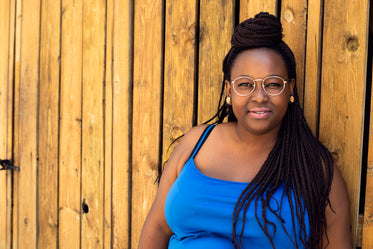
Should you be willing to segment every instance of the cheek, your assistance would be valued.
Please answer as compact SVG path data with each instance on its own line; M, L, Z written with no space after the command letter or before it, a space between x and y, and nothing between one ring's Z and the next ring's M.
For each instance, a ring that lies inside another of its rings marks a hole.
M282 98L279 98L277 105L282 107L283 109L284 107L284 111L285 113L290 102L290 97L291 93L290 89L286 88L284 92L279 96Z
M286 96L286 98L282 98L281 101L279 101L276 105L278 109L278 110L281 114L282 118L281 116L282 119L285 114L287 110L289 104L289 100Z
M247 98L241 97L235 95L231 95L231 102L232 108L236 108L236 109L245 107L248 103L248 102Z
M234 114L236 116L244 115L244 112L245 114L247 110L246 105L247 107L247 101L243 100L243 98L240 98L236 96L232 96L231 99L231 107Z

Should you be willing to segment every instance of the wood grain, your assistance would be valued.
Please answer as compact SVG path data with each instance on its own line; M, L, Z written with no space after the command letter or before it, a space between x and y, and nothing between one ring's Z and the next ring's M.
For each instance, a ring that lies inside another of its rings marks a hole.
M303 106L304 84L304 67L305 63L306 41L307 14L307 0L283 0L281 3L281 21L283 29L284 38L283 39L288 45L290 47L294 54L297 67L296 70L296 74L297 78L296 83L300 100L301 106Z
M147 0L142 0L135 3L134 24L134 60L133 89L133 125L132 132L133 136L132 165L132 205L131 220L132 248L137 248L138 242L144 221L149 210L152 204L157 191L156 179L158 174L158 169L161 146L162 86L163 64L163 0L157 0L151 1ZM148 41L151 36L151 42Z
M39 101L38 152L39 156L38 175L38 248L42 249L53 248L57 248L58 232L58 148L59 114L59 96L60 62L60 1L52 0L45 0L42 5L41 14L40 60L40 88Z
M0 92L5 94L0 94L0 118L1 122L0 129L0 159L6 159L7 155L6 151L7 149L7 124L8 120L7 109L8 98L7 94L8 90L8 68L9 64L8 58L9 52L9 41L10 37L9 28L9 2L5 1L0 2L0 16L2 16L2 22L0 22L0 32L4 35L3 39L0 39L0 64L3 65L0 69ZM0 188L3 193L0 197L0 217L7 217L7 210L8 206L7 199L7 195L9 190L7 188L7 171L0 171ZM0 248L3 249L7 248L6 241L8 227L7 220L3 218L4 219L0 219Z
M369 139L367 161L366 187L364 212L362 240L362 248L373 248L373 99L371 99L370 110L370 118L369 135Z
M199 46L199 60L198 93L198 124L202 123L208 120L217 112L220 94L223 82L222 63L224 58L230 47L230 41L234 26L234 11L235 7L232 1L218 1L200 0L200 23Z
M61 66L60 101L59 152L59 222L58 233L59 237L58 246L61 249L76 249L80 248L80 236L81 182L81 151L82 107L82 13L82 1L62 0L62 16L61 20L62 24L61 37Z
M0 159L12 159L12 123L13 84L13 70L14 56L13 52L14 44L14 31L15 1L4 1L0 3L0 15L3 19L0 23L0 32L5 35L0 41L0 64L2 65L0 68L0 111ZM0 196L0 217L5 217L0 220L0 249L11 249L12 215L12 172L3 170L5 171L0 171L0 188L3 192Z
M341 170L347 185L350 201L353 247L356 248L357 229L359 210L359 205L362 149L363 123L364 118L367 45L368 1L346 1L342 2L334 0L325 2L324 9L323 48L320 115L320 139L327 146L334 156L337 164ZM357 11L361 14L356 15Z
M7 107L8 107L7 114L7 143L6 158L13 158L13 150L14 120L14 111L13 113L14 102L15 64L15 47L16 19L16 0L9 0L9 36L8 43L9 41L8 59L8 83L7 94L8 98ZM7 177L7 192L7 211L6 215L7 225L8 229L7 230L5 239L6 249L11 249L14 244L12 239L14 228L12 221L14 216L13 205L15 199L13 195L13 174L8 172Z
M305 71L304 84L304 115L311 129L316 137L318 134L319 108L320 90L321 65L322 37L323 0L310 0L308 3L307 32L305 66L304 73Z
M129 216L130 213L129 206L130 197L129 192L129 174L130 170L129 159L130 143L129 139L130 135L130 111L132 107L130 101L131 88L132 36L132 22L131 1L115 0L114 5L113 42L113 72L112 87L113 95L112 99L113 117L113 146L113 155L112 159L113 167L112 190L112 212L113 248L129 248L130 243L129 236L130 231Z
M83 58L82 65L83 69L82 76L83 81L82 96L83 98L82 109L82 187L81 200L83 212L81 222L81 248L103 248L103 239L104 189L104 157L103 114L104 88L105 42L105 0L85 0L83 3Z
M167 160L173 149L168 147L176 138L185 133L192 127L194 115L194 102L196 74L196 42L197 14L197 6L198 2L195 0L181 0L177 2L166 1L165 19L165 54L164 77L163 130L163 161Z
M16 248L36 248L37 244L37 169L38 165L37 136L37 131L39 75L39 68L40 2L35 2L30 0L21 2L21 6L20 27L20 34L18 42L19 42L19 77L15 84L15 116L17 116L15 122L14 159L15 165L20 166L20 171L16 171L14 175L17 180L14 193L16 196L14 206L17 206L16 219L12 220L17 223L15 237L17 241L13 247Z
M373 247L372 208L372 137L369 138L368 166L363 236L358 230L358 217L365 97L367 46L368 1L281 0L281 6L277 0L258 1L194 0L167 1L161 0L87 0L83 1L69 0L7 0L0 3L0 30L3 35L0 44L0 139L0 159L14 157L14 163L22 169L13 173L0 172L0 216L0 241L0 249L21 248L136 248L141 229L156 192L157 166L168 158L172 150L169 146L172 141L198 123L204 122L216 112L222 81L221 62L229 47L229 42L235 21L252 17L261 10L280 15L284 27L285 39L296 55L297 64L298 86L306 117L313 131L332 152L348 186L351 208L353 246L358 245L357 239L362 237L363 248ZM82 213L82 200L88 207L88 213Z
M21 50L22 12L22 5L16 0L15 16L15 38L14 45L15 43L14 52L14 100L14 105L13 116L14 120L13 139L14 153L17 153L18 149L15 142L19 139L19 134L16 130L19 123L20 122L17 113L19 113L19 92L17 89L20 85L20 58ZM19 229L18 223L19 219L18 212L18 199L19 180L19 176L18 172L13 173L13 204L14 202L12 213L13 213L12 220L13 233L12 234L12 248L18 248L18 239ZM19 166L18 160L16 157L13 158L14 164Z
M105 85L104 92L105 96L104 107L104 159L105 163L104 176L104 248L112 248L113 235L112 222L112 194L113 162L112 158L113 152L113 61L113 45L114 1L110 0L106 2L106 48Z
M264 12L268 12L272 14L277 15L278 9L278 0L248 0L250 1L245 0L241 0L240 2L240 6L239 17L240 21L243 21L249 18L253 17L258 13L263 11Z

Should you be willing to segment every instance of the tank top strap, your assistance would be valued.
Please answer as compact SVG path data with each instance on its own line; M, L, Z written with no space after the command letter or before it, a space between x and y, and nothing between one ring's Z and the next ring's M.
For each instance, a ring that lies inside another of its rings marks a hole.
M190 157L193 158L194 158L203 144L204 143L211 132L216 125L217 124L212 124L208 126L202 134L195 146L192 152Z

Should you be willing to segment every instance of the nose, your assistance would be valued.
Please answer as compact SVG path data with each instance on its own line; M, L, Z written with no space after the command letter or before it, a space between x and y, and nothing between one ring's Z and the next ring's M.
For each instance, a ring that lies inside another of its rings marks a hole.
M254 92L252 94L252 100L257 102L258 103L265 103L268 99L268 95L265 93L263 88L262 87L262 82L256 82L256 84Z

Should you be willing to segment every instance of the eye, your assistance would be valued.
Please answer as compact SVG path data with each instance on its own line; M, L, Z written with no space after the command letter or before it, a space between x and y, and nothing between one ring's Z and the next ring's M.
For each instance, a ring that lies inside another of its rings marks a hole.
M245 87L250 86L252 85L248 82L241 82L243 83L239 83L238 86L241 87Z
M236 82L236 86L239 88L250 88L254 87L254 82L252 80L244 78L240 79L239 78Z
M283 86L279 83L273 82L271 82L265 85L267 87L272 87L270 88L275 87L279 87Z
M269 89L282 88L284 84L283 80L278 78L267 78L264 83L264 87Z

